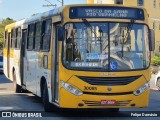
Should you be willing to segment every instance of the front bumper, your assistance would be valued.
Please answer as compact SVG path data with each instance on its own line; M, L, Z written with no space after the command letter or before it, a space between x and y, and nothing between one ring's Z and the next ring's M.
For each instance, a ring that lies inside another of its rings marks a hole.
M118 95L111 95L113 96L105 95L94 95L84 94L80 96L76 96L70 93L63 88L61 88L60 91L60 102L59 107L66 108L135 108L146 107L148 106L149 94L150 91L149 88L143 93L141 95L137 96L133 95L135 94ZM101 105L101 101L104 100L115 100L116 102L116 104L112 105Z

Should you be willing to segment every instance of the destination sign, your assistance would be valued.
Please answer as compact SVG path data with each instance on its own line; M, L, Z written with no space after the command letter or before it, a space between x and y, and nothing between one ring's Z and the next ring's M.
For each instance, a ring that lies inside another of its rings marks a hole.
M85 7L71 7L70 10L70 17L71 19L82 18L108 18L125 19L129 19L140 20L144 20L144 11L141 9L137 8L133 8L117 7L103 7L105 6L101 7L97 6L91 7L87 6Z

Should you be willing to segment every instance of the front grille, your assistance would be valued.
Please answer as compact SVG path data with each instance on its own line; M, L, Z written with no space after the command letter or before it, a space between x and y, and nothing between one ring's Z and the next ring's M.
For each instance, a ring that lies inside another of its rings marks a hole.
M133 92L128 92L114 93L104 93L90 92L83 92L83 94L95 95L108 96L122 95L126 95L133 94Z
M132 100L122 101L116 101L116 104L112 105L102 105L101 102L102 101L91 101L83 100L83 101L87 106L127 106L131 101Z
M77 77L85 82L90 84L93 85L102 85L111 86L122 85L126 85L131 83L138 79L138 78L142 76L138 76L126 77L91 77L77 76Z

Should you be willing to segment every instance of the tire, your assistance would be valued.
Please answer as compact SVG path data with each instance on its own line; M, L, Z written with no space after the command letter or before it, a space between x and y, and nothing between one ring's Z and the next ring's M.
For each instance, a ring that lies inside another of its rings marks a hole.
M42 98L44 106L44 111L47 112L51 112L52 110L53 105L50 103L49 104L49 100L48 91L47 84L46 82L43 90L43 94Z
M160 91L160 79L159 77L156 83L156 85L159 91Z
M16 77L16 72L14 70L13 74L13 78L14 90L15 93L21 93L22 88L21 87L21 86L17 84Z
M29 93L29 91L25 89L21 88L21 93Z

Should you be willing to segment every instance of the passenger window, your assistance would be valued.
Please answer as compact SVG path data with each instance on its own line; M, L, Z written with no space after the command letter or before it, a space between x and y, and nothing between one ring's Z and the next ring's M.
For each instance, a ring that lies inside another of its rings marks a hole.
M7 48L8 44L8 31L5 31L5 39L4 44L4 48Z
M34 44L33 46L34 42L34 32L35 26L36 25L32 24L28 26L28 31L27 44L27 49L29 50L33 50L34 48Z
M37 52L40 48L41 34L41 23L39 22L40 23L36 23L36 27L35 36L35 49Z
M45 20L47 21L43 21L43 25L42 34L42 43L41 50L45 51L49 51L50 47L51 31L51 20Z
M20 49L20 45L21 35L21 28L17 28L16 31L16 43L15 48Z
M16 29L13 29L11 32L11 48L15 48L16 40Z

